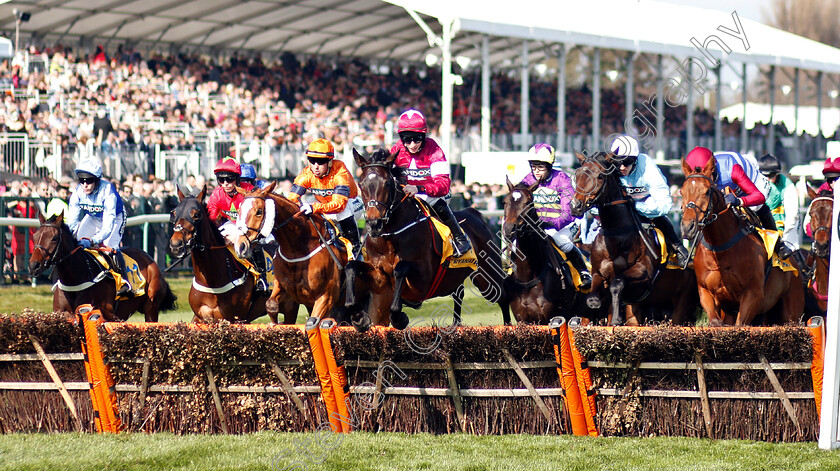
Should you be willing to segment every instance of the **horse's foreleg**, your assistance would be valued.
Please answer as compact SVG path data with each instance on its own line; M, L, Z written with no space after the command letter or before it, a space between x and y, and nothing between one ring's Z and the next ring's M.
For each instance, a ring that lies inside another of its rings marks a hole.
M394 275L395 285L393 297L390 309L392 313L399 312L402 310L402 304L401 293L406 279L409 273L411 268L409 264L401 261L395 266L393 274Z
M763 289L761 289L756 291L746 292L740 300L738 313L735 324L739 326L749 325L760 311L760 307L763 300Z
M612 314L611 325L616 326L623 325L623 320L620 307L621 307L621 301L620 296L625 284L624 279L619 277L614 279L610 282L609 289L611 294L612 304Z
M356 304L355 290L356 278L356 261L350 261L345 268L345 307L350 307Z
M641 308L638 304L634 304L625 306L625 312L626 318L625 325L632 326L637 326L641 324L642 312Z
M715 327L723 326L723 320L720 309L718 306L715 298L711 291L703 287L698 286L698 290L700 299L700 304L707 314L710 326Z
M463 285L456 289L452 296L454 301L453 318L453 325L458 326L462 324L461 313L464 293L464 289Z
M273 315L272 319L276 324L277 314L279 311L279 297L281 292L280 283L275 279L270 296L265 305L267 314L271 317Z

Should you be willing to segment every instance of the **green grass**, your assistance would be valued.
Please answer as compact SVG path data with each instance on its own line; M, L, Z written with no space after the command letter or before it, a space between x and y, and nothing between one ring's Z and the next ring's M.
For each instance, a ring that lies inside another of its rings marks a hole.
M840 453L816 449L815 443L777 444L742 441L719 441L679 438L602 438L516 435L490 436L377 433L326 434L320 437L327 449L317 446L315 434L261 433L236 436L187 436L131 434L111 435L76 434L13 434L0 436L0 470L27 470L66 469L81 470L128 469L134 470L159 469L283 469L298 461L305 465L297 469L354 471L373 470L446 470L471 471L494 470L677 470L823 470L840 468Z
M0 313L20 313L26 308L47 312L52 311L52 294L48 285L39 285L33 288L29 285L1 285L0 290ZM467 325L502 325L501 311L497 305L491 304L475 294L479 291L471 286L466 291L463 312L463 322ZM418 317L422 317L426 320L417 325L429 325L433 323L451 322L453 301L451 297L428 300L419 310L405 309L412 322ZM192 321L193 315L187 300L192 277L174 277L167 279L178 298L178 310L161 313L159 320L165 322ZM306 308L300 307L297 322L303 324L307 316ZM128 322L143 322L143 314L135 313ZM269 320L267 316L263 316L254 323L267 323ZM436 314L441 318L436 322L432 319ZM448 318L442 314L448 314Z

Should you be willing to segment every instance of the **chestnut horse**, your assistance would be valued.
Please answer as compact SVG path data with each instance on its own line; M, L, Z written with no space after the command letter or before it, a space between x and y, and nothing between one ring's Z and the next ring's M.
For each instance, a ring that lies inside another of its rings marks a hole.
M833 209L833 193L825 190L818 193L808 186L808 194L812 201L809 208L810 224L812 231L813 244L807 258L807 273L811 276L805 276L809 292L815 299L821 315L825 316L827 309L829 264Z
M77 307L84 304L90 304L101 311L104 319L109 322L125 321L135 312L143 312L146 322L158 322L159 311L167 311L175 308L176 297L163 277L160 269L150 256L141 250L132 248L122 248L123 252L137 262L136 268L146 281L145 294L124 300L116 300L116 285L111 274L98 263L92 255L81 248L60 213L46 220L39 212L40 226L33 236L34 248L29 261L29 269L32 276L37 276L51 266L55 267L59 286L54 289L53 309L74 312Z
M686 178L681 190L682 199L682 235L689 240L700 239L701 243L696 245L694 264L701 304L708 316L711 327L725 324L750 325L758 314L770 313L772 318L764 321L783 323L797 321L803 312L804 293L800 286L800 277L797 271L784 271L770 265L764 243L753 228L742 226L740 218L726 205L723 194L717 187L713 179L715 160L711 160L702 168L693 168L683 159L682 168ZM779 303L780 311L775 309ZM777 312L782 317L776 318Z
M579 292L572 281L571 274L565 263L555 267L549 252L555 250L550 237L539 226L539 220L533 202L533 191L538 187L538 183L528 186L520 183L514 186L508 179L509 194L504 197L504 214L503 233L511 253L512 273L505 280L505 291L509 297L511 310L517 322L547 325L552 317L563 315L567 317L579 316L585 308L585 295Z
M571 205L573 215L579 217L592 207L597 207L600 215L601 230L591 246L592 289L587 299L587 305L593 309L601 308L608 298L612 306L608 321L613 325L621 325L621 301L630 304L627 323L633 325L645 321L642 306L659 311L671 311L671 321L676 324L690 323L693 319L697 304L696 280L692 270L676 269L667 269L661 258L660 247L653 235L653 231L644 228L632 198L627 195L620 181L620 170L613 162L613 155L600 152L589 157L575 153L582 166L575 172L575 194ZM604 291L609 288L609 297Z
M193 322L209 322L222 319L232 322L249 322L266 314L265 304L268 299L268 295L259 295L254 292L255 282L254 276L237 260L226 246L223 237L209 217L205 203L206 185L197 196L185 196L178 188L179 204L173 211L170 222L174 227L169 243L170 254L179 259L191 256L194 276L189 295L189 302L194 314ZM284 324L294 324L297 318L298 304L288 301L283 303ZM269 314L273 323L277 323L277 312Z
M273 193L277 181L264 188L248 192L238 189L245 197L240 209L237 224L243 234L236 239L234 246L239 257L250 256L254 241L271 233L278 244L273 263L275 281L270 298L266 305L269 312L277 312L280 296L283 292L295 302L306 306L311 316L319 318L334 317L338 323L348 322L347 315L357 329L366 330L369 324L359 306L355 304L346 309L342 302L345 267L349 258L346 248L333 245L327 239L328 222L318 214L305 215L300 212L298 204ZM367 300L362 286L358 285L357 299Z
M372 300L370 312L374 325L389 325L402 329L408 325L408 316L401 310L404 303L416 309L426 300L435 297L454 295L455 307L453 311L454 325L460 324L464 282L468 276L485 299L500 304L505 325L510 323L509 306L503 287L504 277L501 265L501 250L489 226L482 218L479 212L472 208L454 213L471 242L477 257L478 271L467 268L443 268L440 261L444 243L418 200L405 195L392 172L396 154L390 154L383 149L377 150L367 159L354 150L355 163L362 169L359 186L366 208L368 232L365 243L369 264L367 272L353 270L349 272L348 290L359 278L369 279ZM348 302L353 300L348 294Z

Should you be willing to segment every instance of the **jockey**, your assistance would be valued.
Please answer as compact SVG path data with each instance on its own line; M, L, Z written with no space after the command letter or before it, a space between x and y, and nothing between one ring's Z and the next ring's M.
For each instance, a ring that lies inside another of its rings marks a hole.
M408 178L403 190L408 196L421 198L434 210L438 217L452 232L453 246L457 256L464 256L471 248L471 244L448 205L451 182L449 172L449 165L443 151L435 141L427 137L427 124L424 115L415 109L409 109L400 115L397 125L397 131L400 139L391 150L391 154L398 153L394 164L396 171Z
M303 214L321 214L324 218L336 221L342 236L351 242L355 257L361 257L361 247L360 236L355 213L362 210L364 206L354 179L342 160L335 160L335 150L331 142L323 138L312 141L308 146L305 154L310 164L295 179L288 199L299 203ZM307 191L312 191L317 201L313 204L303 203L299 200Z
M627 135L621 135L614 140L610 148L613 155L613 160L621 173L620 180L628 194L635 202L635 208L639 214L648 219L653 225L661 230L666 240L676 256L676 263L682 266L686 265L689 257L688 253L667 216L672 206L672 200L669 188L665 177L652 158L645 154L639 152L639 146L637 140Z
M82 247L87 248L100 245L110 248L114 266L126 282L117 292L117 296L133 296L134 292L128 277L124 258L120 248L126 221L123 201L113 184L102 180L102 167L99 159L88 159L80 162L74 171L79 182L69 201L69 212L66 219L67 225Z
M778 230L783 231L783 240L795 247L799 247L799 214L798 193L793 183L781 171L781 166L777 158L770 153L759 159L759 170L768 180L772 186L771 194L767 201ZM777 199L779 204L774 204Z
M538 183L538 187L533 193L534 198L533 204L536 209L541 228L552 238L557 245L566 255L580 275L581 281L581 289L587 290L591 285L591 276L587 267L582 253L574 244L571 239L576 229L570 207L571 198L574 194L570 178L565 172L551 168L555 159L555 151L553 147L544 143L538 143L529 149L529 162L532 172L524 178L521 183L529 186Z
M244 163L240 165L241 170L240 183L243 184L249 184L253 187L257 189L263 189L270 185L268 182L257 178L256 170L252 164Z
M216 224L226 243L232 244L235 238L240 234L236 226L239 208L244 200L244 196L236 191L237 186L249 191L254 187L250 184L240 182L241 174L241 166L233 157L226 157L218 161L214 169L214 173L219 186L214 189L207 202L208 217ZM257 292L266 292L270 291L265 275L266 269L262 250L256 245L253 249L252 260L260 274L256 288Z
M827 157L822 172L826 180L825 182L821 184L817 191L818 194L824 191L829 191L833 197L834 191L833 186L840 176L840 157ZM812 230L810 226L810 213L807 213L805 219L805 232L809 237L813 237Z
M686 163L693 169L702 169L710 159L715 161L715 167L712 175L718 189L722 191L727 187L733 191L724 195L726 204L730 206L748 206L755 211L764 229L777 230L771 211L765 203L772 190L772 184L762 175L754 162L735 152L721 152L714 154L708 149L704 147L696 147L686 155ZM776 251L782 259L788 258L792 252L786 245L782 243L780 238L776 246Z

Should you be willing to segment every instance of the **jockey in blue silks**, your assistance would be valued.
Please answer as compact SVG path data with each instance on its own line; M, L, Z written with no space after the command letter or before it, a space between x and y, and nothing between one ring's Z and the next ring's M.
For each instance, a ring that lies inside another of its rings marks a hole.
M673 203L668 184L663 174L651 157L646 154L639 152L639 146L637 140L625 134L616 138L610 146L611 153L614 154L613 161L620 171L620 180L629 196L634 200L636 211L642 216L650 221L653 225L661 230L669 246L673 249L677 264L685 266L688 260L688 253L671 222L666 216L671 209Z
M125 262L120 247L126 223L126 218L122 198L112 183L102 180L102 167L99 159L88 159L80 162L75 170L79 183L69 199L69 213L64 221L84 249L100 245L110 248L114 264L126 282L117 293L118 296L133 296L133 290L128 279Z
M256 169L253 165L246 163L242 163L240 167L241 167L241 171L240 182L246 183L250 183L254 188L259 189L263 189L270 185L266 180L257 179Z
M581 289L588 289L591 285L591 276L581 251L575 246L571 239L577 229L574 216L572 216L570 206L574 192L569 176L562 171L552 168L555 158L555 152L553 147L544 143L539 143L530 148L528 157L531 171L523 180L522 184L531 186L538 182L537 188L533 192L533 204L536 209L539 220L540 226L545 233L552 237L556 244L566 255L568 259L579 273L581 281Z

